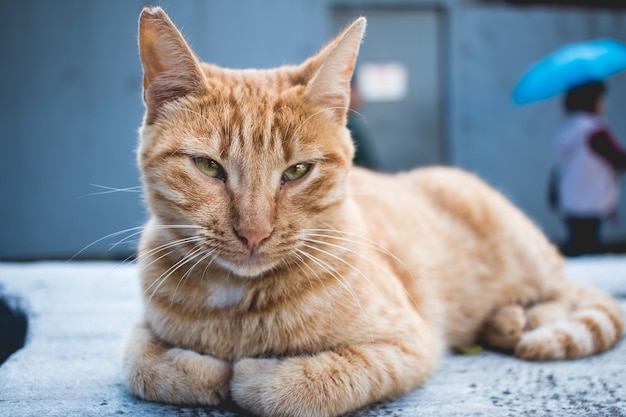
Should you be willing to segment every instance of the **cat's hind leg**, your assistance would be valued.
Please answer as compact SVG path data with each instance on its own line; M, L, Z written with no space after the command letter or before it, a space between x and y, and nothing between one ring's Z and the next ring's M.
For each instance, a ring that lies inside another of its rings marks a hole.
M601 290L576 283L568 283L557 299L530 307L527 312L527 330L523 334L515 348L514 354L521 358L529 360L542 360L571 359L599 353L612 347L621 337L624 325L622 309L611 295Z
M156 339L145 323L140 323L133 330L125 350L123 367L129 391L133 394L145 400L175 404L196 405L216 405L228 396L228 386L231 374L231 365L219 359L192 351L168 346Z
M540 326L566 319L574 307L566 300L555 300L551 301L541 302L525 308L518 304L510 304L497 308L487 319L483 325L479 338L482 341L486 343L489 347L502 350L513 351L522 337L523 333L534 329Z
M524 330L527 326L527 317L523 307L517 304L510 304L499 308L490 315L483 325L479 338L482 341L492 348L501 350L512 351L518 343L522 336Z
M547 301L538 303L527 308L525 312L526 322L525 330L530 331L541 326L567 319L570 313L574 310L575 306L566 300L560 300Z

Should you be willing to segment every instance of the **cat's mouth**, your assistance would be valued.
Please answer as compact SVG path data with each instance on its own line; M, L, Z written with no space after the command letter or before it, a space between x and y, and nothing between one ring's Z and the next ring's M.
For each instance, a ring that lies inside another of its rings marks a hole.
M215 261L221 266L238 276L249 278L253 278L258 277L271 270L277 265L279 261L275 261L256 255L249 255L245 257L237 259L231 259L217 258Z

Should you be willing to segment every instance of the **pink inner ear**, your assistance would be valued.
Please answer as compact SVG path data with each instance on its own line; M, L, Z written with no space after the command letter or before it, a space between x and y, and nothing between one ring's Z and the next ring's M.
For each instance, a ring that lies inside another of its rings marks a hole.
M160 73L170 69L162 63L156 49L157 38L154 32L151 28L144 28L146 29L141 31L140 40L140 54L142 61L144 72L144 78L148 84Z
M340 76L344 79L348 80L349 83L351 79L358 54L359 53L355 51L348 61L348 65L346 65L345 69L340 74Z
M307 87L307 94L312 101L320 106L332 109L333 117L341 124L345 124L347 110L349 105L350 89L350 81L353 72L365 26L365 19L361 18L356 21L346 29L334 40L329 43L317 56L327 55L317 72Z
M164 62L166 52L159 49L159 44L168 41L162 38L168 37L168 32L172 31L177 32L176 28L169 25L166 17L161 15L158 11L154 12L145 8L140 17L139 30L139 41L140 55L144 71L144 86L149 85L156 76L160 73L171 69Z
M140 17L139 36L139 42L140 54L144 70L144 99L146 103L148 114L147 122L150 123L155 119L156 109L166 102L170 101L188 94L205 92L206 88L206 80L200 66L199 62L181 34L163 11L159 9L144 9Z

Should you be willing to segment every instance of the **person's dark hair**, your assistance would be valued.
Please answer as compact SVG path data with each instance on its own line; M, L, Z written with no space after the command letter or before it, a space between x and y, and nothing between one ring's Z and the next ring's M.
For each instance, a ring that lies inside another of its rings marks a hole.
M596 106L598 99L607 91L605 84L600 81L595 81L570 89L567 93L564 100L564 107L567 112L583 111L592 113L596 113Z

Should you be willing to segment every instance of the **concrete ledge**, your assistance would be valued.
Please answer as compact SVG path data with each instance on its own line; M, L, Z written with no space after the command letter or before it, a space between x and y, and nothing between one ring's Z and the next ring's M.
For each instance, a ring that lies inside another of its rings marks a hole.
M246 414L231 403L218 408L177 407L140 401L126 393L120 370L120 357L126 331L141 313L141 307L135 266L115 263L44 263L22 264L0 263L0 285L5 293L22 299L29 316L29 333L26 345L0 367L0 416L99 416L122 415L145 416L237 416ZM374 416L626 416L626 343L623 339L616 348L600 356L569 362L529 363L496 353L486 352L471 356L455 355L448 357L430 380L407 396L353 413L353 417ZM592 283L617 294L626 310L626 257L606 256L568 261L568 270L573 279Z

